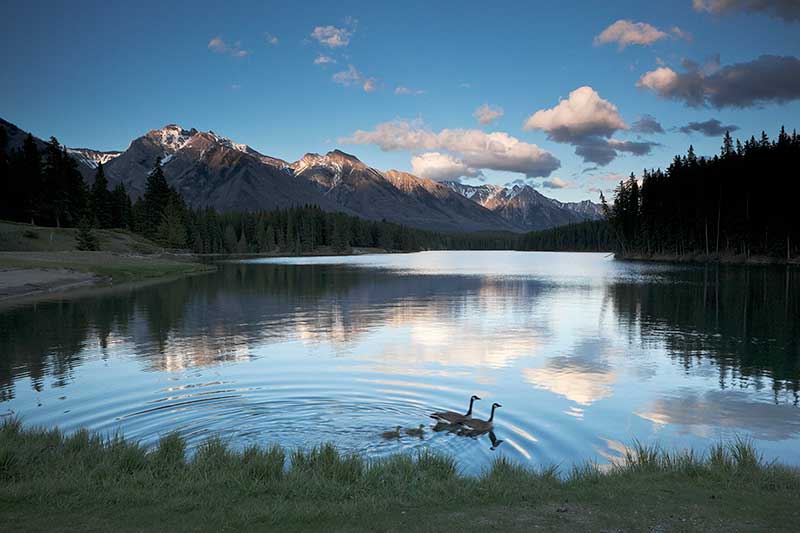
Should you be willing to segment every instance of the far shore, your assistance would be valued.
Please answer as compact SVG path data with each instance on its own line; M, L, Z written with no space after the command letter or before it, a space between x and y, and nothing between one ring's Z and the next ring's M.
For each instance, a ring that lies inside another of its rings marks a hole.
M712 254L708 255L702 254L632 254L634 253L622 254L617 253L614 257L619 260L628 261L646 261L672 263L709 264L738 265L800 265L800 257L794 257L790 259L770 256L756 255L746 256L742 254L738 255Z

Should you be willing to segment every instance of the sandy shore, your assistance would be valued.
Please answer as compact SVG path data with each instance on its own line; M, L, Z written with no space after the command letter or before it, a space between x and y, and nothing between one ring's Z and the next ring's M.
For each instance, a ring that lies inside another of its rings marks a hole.
M2 268L0 272L0 300L58 291L63 291L93 285L102 279L98 276L91 273L74 271L67 269L39 269L17 268Z

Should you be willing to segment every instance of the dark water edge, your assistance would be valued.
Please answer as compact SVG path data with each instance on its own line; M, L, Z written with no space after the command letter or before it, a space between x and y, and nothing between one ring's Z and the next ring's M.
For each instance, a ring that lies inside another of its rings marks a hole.
M613 258L623 261L639 261L684 264L702 264L711 265L715 264L728 265L784 265L795 266L800 265L800 258L795 257L790 259L771 256L754 255L750 256L741 255L693 254L627 254L615 253Z

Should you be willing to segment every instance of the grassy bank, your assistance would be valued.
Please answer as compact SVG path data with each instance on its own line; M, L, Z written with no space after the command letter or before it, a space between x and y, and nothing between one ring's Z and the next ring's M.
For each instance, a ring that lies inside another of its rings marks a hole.
M27 224L4 221L0 221L0 250L14 252L56 252L73 251L77 249L77 236L78 230L74 228L56 228L36 226ZM161 252L162 248L146 238L126 230L116 229L106 229L104 230L95 230L100 250L108 252L123 253L153 254Z
M328 445L306 452L290 452L279 447L251 448L235 453L219 440L210 440L188 459L183 441L177 435L164 436L153 450L120 438L105 439L82 430L68 437L56 430L24 430L17 420L8 420L0 429L0 523L9 530L181 530L258 529L348 531L377 530L530 530L538 527L550 530L710 530L714 531L793 530L800 518L800 474L796 469L763 462L751 446L743 442L715 447L706 454L670 453L653 448L636 447L621 464L602 471L591 464L560 473L554 468L533 471L500 460L478 478L460 475L452 459L434 454L402 455L376 461L340 453Z
M214 266L176 258L154 255L142 255L120 254L108 252L90 252L73 251L69 252L0 252L0 268L31 269L64 269L95 274L116 283L205 272L214 270Z
M49 228L17 223L0 221L0 300L61 292L98 283L119 283L148 280L210 271L216 269L211 265L195 262L191 256L179 256L165 253L158 245L140 236L125 230L96 230L101 252L77 251L77 230L72 228Z

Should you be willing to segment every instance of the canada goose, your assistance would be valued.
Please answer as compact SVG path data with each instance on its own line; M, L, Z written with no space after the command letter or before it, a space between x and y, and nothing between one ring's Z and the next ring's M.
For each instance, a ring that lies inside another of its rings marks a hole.
M424 428L424 424L420 424L418 428L407 428L405 429L405 433L410 436L416 436L422 438L424 437L425 432Z
M382 433L382 438L389 440L392 439L399 439L401 434L401 426L396 426L396 429L391 431L386 431Z
M430 417L436 420L450 424L459 424L463 423L467 420L471 420L472 416L473 405L475 400L480 400L481 398L476 395L472 395L470 399L469 408L467 412L463 414L451 411L437 412L431 414Z
M493 428L493 420L496 408L503 406L498 403L493 403L490 416L487 420L483 420L470 418L464 422L464 426L472 430L484 432L489 430Z

